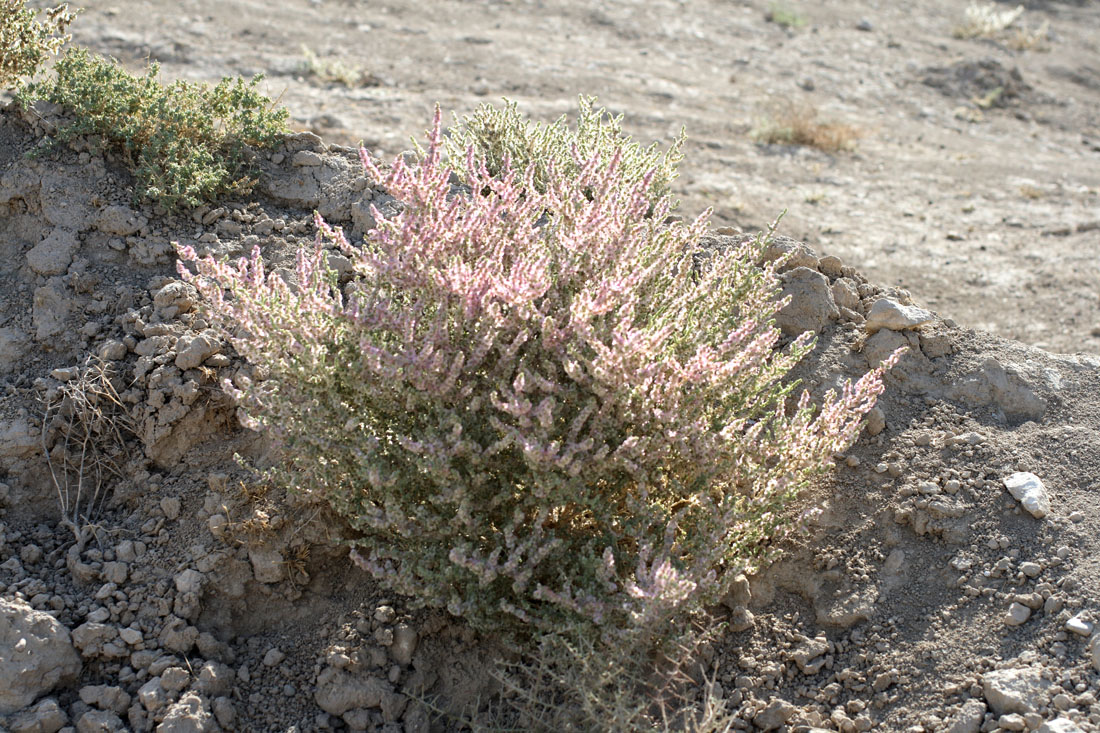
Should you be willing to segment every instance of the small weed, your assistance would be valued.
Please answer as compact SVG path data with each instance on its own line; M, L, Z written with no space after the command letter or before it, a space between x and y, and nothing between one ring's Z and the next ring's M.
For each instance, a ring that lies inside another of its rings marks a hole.
M752 133L756 141L768 144L798 145L812 147L828 152L835 152L852 150L861 133L857 128L846 124L828 121L819 121L817 108L807 103L800 104L789 100L772 105L765 118Z
M768 10L765 15L765 19L784 28L793 30L806 26L808 22L806 17L780 4L773 4Z
M77 374L43 398L44 415L42 421L41 444L57 494L63 525L72 531L78 544L85 542L84 529L95 521L106 500L108 479L122 477L121 464L126 461L126 436L134 436L135 429L117 390L111 364L92 357L79 369Z
M1006 41L1006 45L1013 50L1020 51L1032 50L1039 51L1048 51L1049 47L1046 43L1049 37L1049 21L1045 20L1035 29L1016 28L1013 33Z
M1004 93L1004 86L999 86L992 89L981 97L976 96L971 100L975 105L981 109L989 109L997 105Z
M63 4L46 11L45 23L36 19L38 11L25 7L25 0L0 0L0 89L11 88L18 84L21 78L33 76L45 61L47 56L57 53L70 36L64 34L64 30L75 17L75 13L68 10L68 6Z
M995 2L973 2L965 9L965 19L963 23L953 29L952 33L954 37L962 39L985 38L993 38L1014 24L1025 12L1024 5L1018 5L1015 9L1003 10Z
M304 59L299 66L299 73L313 78L323 83L340 84L349 88L361 86L373 86L378 84L379 80L371 74L356 66L349 66L340 61L322 59L307 46L303 45L302 50Z
M828 195L824 192L811 192L804 197L804 202L813 205L817 205L824 202Z
M157 80L159 66L152 64L143 77L133 76L116 64L81 49L69 51L56 65L53 79L25 86L18 97L26 107L39 98L62 106L75 120L57 133L62 141L82 135L101 135L109 147L122 155L136 175L139 194L170 210L180 206L192 207L228 194L247 195L256 181L247 147L270 148L283 138L287 113L258 92L259 75L250 81L226 78L215 86L179 81L166 85Z
M1036 200L1043 198L1044 194L1042 190L1035 186L1028 184L1020 185L1019 192L1025 199Z

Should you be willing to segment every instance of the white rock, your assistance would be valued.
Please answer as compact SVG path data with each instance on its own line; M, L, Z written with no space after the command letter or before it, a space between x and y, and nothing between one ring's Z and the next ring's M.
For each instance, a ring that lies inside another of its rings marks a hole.
M1004 484L1014 498L1020 501L1025 510L1037 518L1042 518L1048 515L1051 510L1049 498L1045 487L1039 477L1029 472L1017 472L1003 479Z
M978 733L982 725L984 716L986 712L986 705L981 700L971 699L965 703L962 707L951 719L950 725L946 729L946 733Z
M68 629L49 614L35 610L21 600L0 599L0 714L6 715L22 709L59 685L75 679L81 669L80 658L73 646Z
M1045 722L1039 727L1037 733L1083 733L1083 730L1071 720L1060 716L1059 718Z
M207 701L194 692L189 692L169 708L160 724L156 728L156 733L199 733L203 731L212 731L216 729L216 724Z
M181 593L198 593L201 589L204 576L192 567L180 573L175 576L174 581L177 590Z
M1088 647L1091 658L1091 662L1094 669L1098 672L1100 672L1100 635L1098 635L1093 637Z
M1067 631L1082 636L1086 637L1091 635L1093 630L1093 624L1085 619L1079 614L1067 620L1064 628Z
M872 306L868 314L865 326L868 331L872 333L884 328L897 331L911 329L933 320L934 316L930 311L914 306L905 306L890 298L883 298L876 301Z
M1030 617L1031 613L1031 609L1021 603L1013 602L1010 606L1004 620L1007 626L1019 626L1026 622Z
M991 671L982 676L983 691L986 701L996 714L1016 713L1025 714L1035 712L1046 703L1046 693L1051 686L1050 682L1042 677L1041 670L1036 668L1017 668Z
M270 584L280 582L285 576L285 563L281 554L277 551L259 548L251 548L248 552L254 576L258 582Z

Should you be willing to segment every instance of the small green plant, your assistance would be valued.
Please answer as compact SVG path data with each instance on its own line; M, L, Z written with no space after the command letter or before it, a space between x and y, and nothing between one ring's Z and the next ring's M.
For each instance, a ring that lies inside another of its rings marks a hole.
M757 141L768 144L799 145L816 148L828 152L839 152L853 149L856 141L861 134L859 130L852 126L836 122L819 120L817 108L808 103L797 103L790 100L781 100L770 105L766 114L752 134Z
M14 88L23 77L31 77L38 71L49 55L56 54L69 37L63 33L75 15L65 3L47 11L44 23L37 19L37 11L26 7L25 0L0 0L0 89Z
M773 4L769 8L765 15L765 19L784 28L793 30L806 26L808 22L806 17L781 4Z
M70 51L57 62L51 79L26 86L19 97L26 106L38 98L62 106L74 121L60 129L57 137L64 141L80 135L98 135L130 164L137 180L137 193L170 209L180 206L193 207L221 196L249 193L256 180L246 149L272 147L283 138L288 111L277 108L256 89L262 76L248 81L226 78L214 87L180 80L166 85L157 80L159 66L152 64L144 76L133 76L117 64L79 49Z
M1014 24L1025 12L1024 6L1020 5L1012 9L1003 9L994 2L972 2L966 8L964 22L953 29L952 33L954 37L962 39L983 38L993 38Z
M629 189L647 175L651 175L647 193L651 201L657 201L668 194L677 175L677 166L683 158L681 150L686 137L683 131L666 152L660 152L656 142L645 148L622 133L622 115L613 118L604 108L595 109L596 97L579 97L579 113L575 130L570 129L565 115L550 124L532 123L519 112L517 103L506 100L502 109L485 103L453 128L443 144L443 150L460 177L465 176L467 151L472 148L476 158L483 162L491 175L498 176L507 168L521 173L532 167L532 187L539 192L544 192L550 180L561 176L577 177L587 162L596 157L599 166L608 166L613 155L618 152L619 185Z
M333 84L337 83L349 88L360 86L377 84L377 79L369 73L355 66L350 66L338 60L327 60L321 58L307 46L302 45L303 60L299 66L299 73L311 77L323 83Z

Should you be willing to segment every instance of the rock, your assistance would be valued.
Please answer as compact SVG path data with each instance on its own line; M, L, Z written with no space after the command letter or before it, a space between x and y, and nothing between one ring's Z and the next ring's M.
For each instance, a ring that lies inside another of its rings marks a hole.
M219 730L208 705L204 699L195 693L191 692L182 696L180 700L169 708L162 722L156 727L156 733L208 733Z
M181 593L198 593L201 589L203 581L203 575L192 567L176 575L174 579L174 583L177 590Z
M69 313L71 298L66 287L60 277L53 277L44 285L34 290L32 310L32 322L35 328L35 336L37 340L44 341L52 339L64 332L67 318Z
M160 684L163 689L168 692L178 692L187 687L191 680L191 676L189 672L181 667L172 666L166 669L160 674Z
M216 720L223 729L232 730L236 719L236 711L230 699L223 696L215 699L212 708Z
M933 313L915 306L905 306L891 298L881 298L874 303L867 315L865 327L867 331L873 333L883 328L898 331L915 328L934 319Z
M37 274L45 276L61 275L67 271L80 244L74 232L60 228L55 228L40 242L27 253L27 264Z
M776 730L784 726L798 709L798 708L789 702L780 698L775 698L766 707L754 716L753 723L760 729L765 731Z
M35 436L36 432L25 416L14 416L11 420L0 419L0 459L12 460L31 457L37 454L41 449L40 445L41 435Z
M166 320L174 317L179 314L189 312L198 301L198 292L192 284L174 280L159 289L153 298L154 307L161 317Z
M277 648L271 648L266 652L262 663L268 667L274 667L278 665L286 659L286 654Z
M100 346L98 354L100 358L106 361L117 361L123 359L126 355L128 350L124 342L116 339L109 339Z
M1082 615L1078 614L1066 621L1064 628L1069 632L1080 636L1087 637L1091 635L1093 630L1093 624L1082 617Z
M812 661L828 653L829 645L827 638L822 635L813 639L808 639L798 644L792 652L791 657L803 673L813 674L820 670L821 665L815 664L811 666Z
M137 698L145 709L151 713L155 712L163 707L167 701L167 696L160 683L160 677L153 677L141 686L137 693Z
M119 205L112 205L103 208L97 215L93 223L94 227L105 234L119 236L129 236L135 234L148 223L146 219L128 207Z
M24 332L15 328L5 327L0 329L0 374L5 374L14 370L27 353L28 337Z
M102 576L105 582L109 583L113 583L117 586L125 583L128 576L129 569L126 563L115 561L103 564Z
M876 406L867 414L866 421L866 425L865 430L869 436L875 436L879 434L885 429L886 425L885 415L880 407Z
M979 733L986 713L986 704L979 700L971 699L965 703L962 707L951 719L949 726L945 729L945 733Z
M1013 602L1010 606L1004 620L1006 625L1013 626L1018 626L1023 624L1030 618L1031 612L1030 608L1018 602Z
M817 269L819 260L812 249L803 243L785 236L778 235L772 237L762 255L762 262L767 263L772 262L782 257L787 258L780 268L780 272L800 268Z
M55 733L68 723L68 717L54 698L46 698L13 717L8 724L8 733Z
M986 701L996 714L1019 713L1024 715L1038 711L1044 704L1051 683L1042 677L1040 669L1034 668L1016 668L991 671L982 676L982 686Z
M100 710L93 710L85 713L77 720L76 727L77 733L116 733L126 730L121 718L113 712Z
M738 574L733 580L727 593L722 601L732 612L747 606L751 600L751 587L747 577L743 574Z
M395 696L392 686L388 683L376 678L356 675L331 667L326 667L318 676L316 683L315 700L318 706L327 713L334 715L341 715L346 712L358 708L381 708L384 698Z
M109 710L120 714L126 711L131 703L131 696L120 687L105 685L90 685L82 688L79 692L80 699L85 703L104 710Z
M160 502L161 509L167 520L174 521L179 518L181 510L181 502L179 497L172 496L162 498Z
M728 627L730 631L737 633L746 631L754 626L754 614L746 608L740 608L732 612L728 622Z
M1053 720L1045 722L1039 727L1037 733L1084 733L1083 729L1068 718L1060 717Z
M216 332L209 329L201 333L181 336L178 340L176 345L177 355L175 361L176 366L182 370L197 368L209 357L220 352L221 348L221 341Z
M1038 563L1027 561L1020 563L1019 569L1027 578L1034 578L1041 574L1042 568Z
M396 663L404 667L410 665L418 643L418 636L417 631L407 624L399 624L394 630L394 640L388 651Z
M182 618L172 615L164 626L159 639L162 646L169 650L184 653L189 652L196 642L199 635L198 629L187 624Z
M787 336L796 336L806 331L817 333L831 321L839 317L839 312L834 302L827 278L818 271L805 267L797 267L783 275L782 297L789 297L790 301L776 315L776 324Z
M255 579L260 582L268 584L280 582L285 576L285 562L281 554L277 551L259 548L250 548L248 552Z
M1051 511L1049 498L1045 487L1040 479L1034 474L1026 472L1017 472L1002 480L1004 484L1014 498L1020 501L1025 510L1037 518L1045 518Z
M227 665L216 662L206 661L199 672L195 688L200 692L211 697L228 696L232 690L234 673ZM217 708L215 704L214 712L217 718Z
M1098 635L1093 637L1088 646L1088 650L1090 655L1093 668L1098 672L1100 672L1100 635Z
M113 626L101 623L91 622L86 622L72 631L72 640L75 647L80 650L81 654L84 658L91 659L105 655L109 651L107 646L112 644L118 636L118 630Z
M34 609L22 600L0 599L0 714L6 715L23 709L58 686L74 681L81 670L81 660L72 643L69 631L51 615Z
M1010 713L1001 716L997 721L997 725L1004 730L1013 731L1021 731L1026 730L1027 726L1025 719L1020 714Z

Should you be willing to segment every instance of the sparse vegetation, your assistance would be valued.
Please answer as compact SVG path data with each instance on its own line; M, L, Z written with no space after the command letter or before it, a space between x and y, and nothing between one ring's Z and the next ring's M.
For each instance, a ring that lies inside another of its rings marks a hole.
M649 174L647 197L655 202L669 194L683 155L681 150L686 138L683 130L667 151L661 152L656 142L645 148L630 139L622 130L622 115L613 118L604 108L595 108L596 98L580 96L576 130L571 129L564 115L551 124L532 123L521 114L516 103L506 100L503 109L486 104L479 107L472 116L464 117L443 142L443 151L460 177L465 177L467 151L472 147L476 158L484 163L492 176L500 176L509 165L514 172L531 174L531 186L541 194L552 179L579 176L584 166L595 157L599 166L606 167L617 152L619 159L616 185L628 190Z
M256 180L247 147L266 148L278 143L285 131L286 110L279 109L256 89L260 80L224 79L215 86L179 81L165 85L157 79L159 68L154 63L143 76L133 76L115 63L81 49L71 50L56 63L52 78L26 86L19 95L25 106L39 98L62 106L73 120L56 134L63 141L81 135L98 135L131 166L137 180L138 193L170 209L180 206L193 207L224 195L248 193Z
M439 114L420 162L398 159L385 175L363 154L368 173L406 206L400 215L380 221L360 248L317 219L322 235L314 248L299 250L295 290L265 268L258 249L236 266L181 248L181 276L194 283L208 301L211 316L243 355L270 375L264 382L225 387L240 400L253 425L274 431L286 447L285 483L324 499L360 534L351 557L391 590L464 618L476 628L525 633L590 625L606 637L661 638L671 621L719 600L736 571L757 566L798 522L786 509L854 438L881 388L881 369L827 397L818 411L783 378L812 346L808 335L777 351L775 263L758 267L766 236L700 263L692 255L707 221L669 222L669 197L651 198L655 169L622 183L623 149L597 149L572 172L556 159L492 173L472 146L460 171L443 162ZM352 260L357 279L345 290L323 254L326 240ZM455 174L470 184L468 194L453 194Z
M972 2L965 8L965 20L953 29L952 33L954 37L962 39L979 38L993 38L1014 24L1024 14L1025 10L1023 4L1011 9L1004 9L995 2Z
M299 68L300 73L324 83L339 84L349 88L374 85L378 83L377 79L371 74L356 66L348 65L338 60L323 59L307 46L302 45L303 60Z
M778 4L773 4L769 8L765 15L765 19L786 29L794 30L806 26L808 22L807 18L784 5Z
M48 390L42 397L43 410L41 444L57 495L62 525L71 531L80 547L86 542L85 528L95 523L106 501L108 481L123 478L122 468L126 461L126 440L135 433L127 410L118 393L117 377L108 363L93 357L69 374L61 384Z
M44 21L38 20L38 11L26 7L25 0L0 0L0 90L15 87L24 78L33 76L51 54L56 54L69 38L64 32L75 16L64 3L46 11Z
M853 149L856 141L862 134L856 127L843 123L819 120L817 108L808 103L797 103L789 99L771 104L767 113L752 134L756 141L769 144L798 145L812 147L828 152L848 151Z

